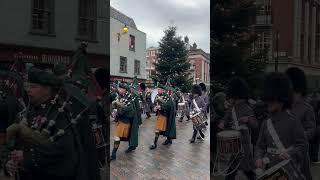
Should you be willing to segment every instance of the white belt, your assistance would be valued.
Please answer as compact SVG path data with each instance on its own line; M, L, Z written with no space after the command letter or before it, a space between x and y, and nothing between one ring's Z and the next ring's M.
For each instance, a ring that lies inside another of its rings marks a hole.
M267 153L274 154L281 154L282 153L279 149L275 148L267 148ZM286 149L286 153L287 152L293 149L293 148L291 145L290 147Z

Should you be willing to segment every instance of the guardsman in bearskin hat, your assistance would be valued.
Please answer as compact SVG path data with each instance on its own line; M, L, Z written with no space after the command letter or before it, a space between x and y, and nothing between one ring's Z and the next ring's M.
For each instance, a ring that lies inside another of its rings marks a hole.
M126 151L126 153L128 153L134 150L135 150L138 145L138 129L139 125L137 112L135 107L134 98L131 92L130 91L130 86L123 82L119 84L118 91L119 95L119 99L113 102L113 108L117 110L112 112L112 117L115 117L117 122L114 132L114 146L112 152L111 159L109 160L115 160L116 158L116 153L120 144L120 141L128 141L129 143L129 147Z
M150 105L151 100L151 96L150 92L149 95L146 94L149 92L146 92L146 85L143 83L141 83L140 86L141 91L140 96L141 102L142 100L143 111L146 113L147 117L146 119L149 119L151 117L150 112L151 112ZM148 100L146 99L149 98ZM146 96L150 96L148 97ZM148 101L149 99L149 103Z
M231 105L225 115L220 121L219 125L218 125L220 129L231 129L239 131L241 134L241 141L244 153L244 157L240 161L240 165L239 169L241 169L249 179L254 179L256 174L252 171L254 167L253 154L250 130L258 126L257 122L254 116L254 112L248 104L249 90L248 84L241 78L235 77L229 82L227 90L227 97ZM225 177L227 179L234 179L237 172L236 171Z
M283 161L290 159L294 169L289 172L292 177L288 178L293 180L303 179L307 177L304 170L307 156L308 143L299 119L290 112L293 102L293 89L289 78L282 73L271 73L265 78L264 95L264 100L267 106L267 109L269 113L269 119L265 120L261 125L260 132L255 151L256 166L261 172L257 171L258 174L263 173L263 170L266 170Z
M163 85L159 84L158 87L158 94L155 98L155 103L158 103L155 107L155 111L157 112L157 117L155 130L156 129L154 142L150 147L150 149L156 149L157 147L157 143L159 135L162 135L167 137L166 141L162 144L165 145L172 144L172 139L176 139L176 134L175 113L175 107L174 103L171 98L166 92L167 87Z
M30 106L27 112L24 116L18 118L16 122L7 128L7 135L8 149L11 153L5 164L5 173L9 176L18 176L22 179L43 180L54 180L58 179L65 180L73 179L75 180L100 179L100 175L98 165L95 148L93 140L93 136L89 127L89 120L83 116L79 116L73 120L75 113L69 110L74 110L69 101L59 98L57 90L64 86L63 82L50 72L31 67L28 72L28 80L27 91L30 101ZM74 94L81 91L80 90L71 94Z
M318 152L312 152L312 150L314 150L313 146L313 142L315 137L316 129L316 124L315 113L313 107L308 103L306 99L307 91L307 80L304 72L300 69L295 67L292 67L286 70L286 74L289 78L291 81L293 88L294 92L292 109L291 110L292 114L294 114L301 123L303 127L306 136L310 144L309 147L310 147L309 151L310 151L309 155L318 156ZM315 160L318 158L310 157L311 159ZM311 177L311 173L309 176ZM309 167L306 168L309 169Z
M206 110L206 105L202 97L201 98L202 91L200 86L198 85L193 85L192 89L193 101L192 99L190 110L195 112L200 111L200 112L203 116L205 114L207 109ZM194 143L195 141L196 136L198 132L199 131L200 136L203 140L205 137L205 136L201 130L198 130L196 128L194 124L193 127L193 135L190 141L190 143Z

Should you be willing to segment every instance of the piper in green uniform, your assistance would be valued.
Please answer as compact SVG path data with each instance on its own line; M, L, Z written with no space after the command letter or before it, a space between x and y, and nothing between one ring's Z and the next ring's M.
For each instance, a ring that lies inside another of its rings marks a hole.
M24 118L18 120L7 129L7 141L10 145L13 141L15 151L11 152L10 159L7 159L5 165L6 175L12 176L19 172L20 179L45 180L86 180L91 179L95 180L100 179L98 165L96 159L96 154L91 154L90 152L94 153L95 147L93 143L93 136L90 129L86 128L89 124L88 120L79 116L79 120L73 119L75 123L70 124L72 118L69 103L65 99L55 98L58 89L63 85L61 81L51 73L31 67L28 74L29 83L27 88L27 92L30 98L31 105L28 112ZM67 125L71 128L66 129ZM81 135L85 135L84 139Z
M162 144L165 145L172 144L172 139L176 139L176 134L175 113L175 106L170 96L167 94L165 92L166 87L162 85L158 85L158 94L155 99L155 102L157 102L157 106L155 108L156 113L157 111L156 129L154 142L150 147L150 149L156 149L157 147L157 143L159 135L167 136L167 140Z
M130 88L127 84L123 83L120 83L119 86L118 90L119 94L119 99L113 102L113 107L117 110L112 112L112 117L115 117L117 122L114 132L114 145L112 153L110 160L115 160L116 158L116 153L120 144L120 141L128 141L129 143L129 147L127 151L125 152L130 152L134 150L135 150L138 145L138 119L137 114L135 109L133 97L129 90Z

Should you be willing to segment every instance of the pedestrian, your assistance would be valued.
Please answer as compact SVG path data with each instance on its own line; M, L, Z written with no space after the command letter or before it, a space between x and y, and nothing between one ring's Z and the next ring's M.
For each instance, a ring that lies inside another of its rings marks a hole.
M262 123L255 151L256 167L262 170L267 170L274 167L277 164L290 159L290 163L294 169L288 173L289 179L298 180L305 178L307 176L304 170L307 156L308 146L307 140L304 133L304 130L299 119L294 115L290 111L294 101L293 88L288 77L282 73L271 73L265 78L264 94L264 98L269 114L269 118Z
M172 140L177 138L176 137L176 132L175 115L176 117L175 110L175 105L171 98L166 92L167 87L159 83L158 88L158 93L155 99L155 103L158 104L155 106L155 110L157 113L157 118L155 126L156 131L155 132L155 138L153 143L150 147L151 150L157 148L157 142L160 134L167 138L163 145L167 145L172 144Z

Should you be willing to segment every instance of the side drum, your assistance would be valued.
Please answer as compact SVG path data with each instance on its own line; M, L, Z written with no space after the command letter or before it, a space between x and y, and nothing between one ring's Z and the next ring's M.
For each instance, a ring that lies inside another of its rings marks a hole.
M240 152L242 148L241 143L241 134L239 131L231 130L224 130L226 131L219 132L217 135L217 153L224 154L236 154Z

